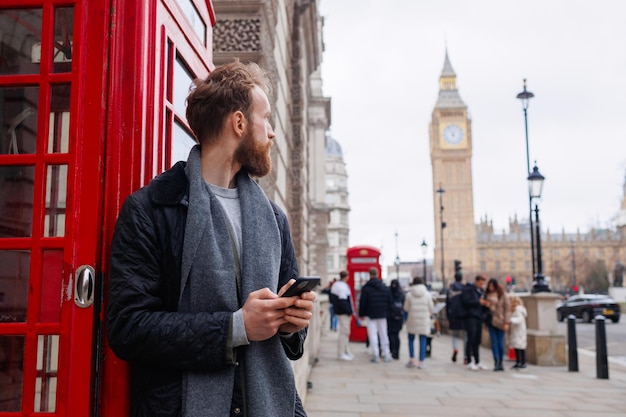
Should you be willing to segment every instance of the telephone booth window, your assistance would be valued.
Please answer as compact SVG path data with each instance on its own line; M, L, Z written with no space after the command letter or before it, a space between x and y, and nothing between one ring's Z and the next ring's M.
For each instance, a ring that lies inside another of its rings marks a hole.
M173 103L174 109L180 118L186 121L186 100L190 90L194 78L182 59L178 55L174 62L173 98Z
M172 165L179 161L186 161L188 157L190 151L196 143L195 139L189 133L178 121L173 124L173 136L172 159Z
M32 230L33 202L34 194L34 183L35 171L34 166L22 165L16 165L12 166L0 166L0 188L2 191L0 194L0 237L6 238L13 237L30 237Z
M168 41L168 59L172 69L173 76L168 78L168 84L166 87L168 102L171 96L171 104L166 102L166 139L167 137L168 128L171 128L171 140L165 143L171 143L171 161L170 165L174 165L177 161L186 161L192 147L197 144L196 140L186 125L186 100L192 86L195 77L181 56L174 52L174 45Z
M0 265L3 265L0 271L0 323L22 323L26 322L28 295L28 287L30 271L30 251L26 250L0 250ZM0 363L2 359L2 347L0 347ZM0 371L4 368L0 365Z
M53 73L68 72L72 71L71 70L73 39L73 31L74 11L73 7L58 7L55 9L54 24L54 30L53 67Z
M191 0L179 0L178 3L194 31L202 42L203 45L206 46L206 39L207 25L201 17L196 7Z
M39 50L41 45L42 17L42 9L38 8L22 9L10 9L0 10L0 74L4 75L21 74L37 74L40 70L38 63L33 58L33 52Z
M37 123L39 87L16 87L0 88L0 154L10 154L14 155L23 154L32 154L36 152L37 136Z
M59 346L59 335L39 335L37 343L37 358L35 388L34 412L55 412L56 408L56 397L57 381Z
M369 272L366 271L354 272L354 288L356 301L356 305L360 305L361 288L369 281L370 277Z
M51 90L48 141L47 153L67 153L69 145L69 113L71 89L70 84L51 85Z
M0 335L0 412L17 412L21 411L23 384L24 354L25 339L24 336L5 335Z
M43 232L45 237L60 237L65 235L65 222L67 190L67 165L48 165L47 170L47 181L46 190L44 228Z

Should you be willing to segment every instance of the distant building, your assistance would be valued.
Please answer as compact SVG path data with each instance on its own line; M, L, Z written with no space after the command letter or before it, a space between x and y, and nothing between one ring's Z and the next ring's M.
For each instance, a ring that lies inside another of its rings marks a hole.
M327 272L327 282L338 277L340 271L346 269L347 262L346 257L349 240L349 194L347 185L348 177L340 144L327 132L326 137L326 160L325 164L326 194L325 202L329 212L329 222L327 228L327 237L329 246L327 252L326 264Z
M459 95L456 83L456 76L446 51L443 69L439 81L440 89L430 125L430 144L433 175L433 193L436 242L433 272L437 280L441 281L441 234L443 230L444 275L448 286L453 280L455 258L460 260L465 281L478 273L499 279L503 282L508 278L519 289L530 289L533 280L530 238L530 225L528 219L510 219L507 230L495 230L492 221L485 217L476 225L474 220L471 163L473 139L467 107ZM606 270L611 284L616 270L619 277L626 260L626 181L625 177L623 201L612 228L594 228L586 232L552 232L548 229L541 231L541 241L543 272L549 279L550 288L557 291L566 291L576 286L583 287L592 270ZM444 208L442 220L438 189L444 190L442 198ZM447 224L441 229L442 221Z

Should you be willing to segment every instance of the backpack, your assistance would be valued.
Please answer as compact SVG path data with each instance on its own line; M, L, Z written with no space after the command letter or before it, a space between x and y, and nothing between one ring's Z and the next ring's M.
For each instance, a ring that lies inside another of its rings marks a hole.
M329 296L330 303L333 305L333 309L335 314L344 315L352 315L352 307L350 302L350 298L344 299L339 299L336 294L330 293Z
M466 314L465 308L462 302L461 291L449 290L446 297L446 315L449 320L461 320L465 318Z

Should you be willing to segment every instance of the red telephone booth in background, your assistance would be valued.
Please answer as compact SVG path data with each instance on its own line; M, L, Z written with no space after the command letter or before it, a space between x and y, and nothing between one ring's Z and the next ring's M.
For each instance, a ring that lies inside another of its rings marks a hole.
M76 416L125 417L129 411L127 364L117 358L107 347L103 326L109 246L118 212L126 196L180 159L185 159L194 140L185 120L184 102L193 78L206 76L212 68L212 28L216 21L210 0L0 0L0 416Z
M355 312L357 316L360 301L361 289L370 278L369 269L373 267L377 269L379 278L381 275L381 267L379 262L380 252L377 248L369 246L354 246L347 249L347 270L349 275L348 284L350 286L357 311ZM350 341L366 342L367 338L367 328L360 324L353 316L351 326Z

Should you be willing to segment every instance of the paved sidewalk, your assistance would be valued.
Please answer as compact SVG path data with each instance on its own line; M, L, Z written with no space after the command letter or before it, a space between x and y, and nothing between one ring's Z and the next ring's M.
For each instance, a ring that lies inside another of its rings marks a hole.
M579 372L568 372L567 366L551 367L529 365L525 371L511 371L512 362L505 361L505 372L467 370L460 355L460 362L451 363L451 336L440 336L433 339L432 358L426 358L425 369L408 368L404 366L408 359L406 334L402 331L400 360L389 363L371 363L364 343L350 343L355 358L352 362L340 361L336 358L337 336L335 332L327 331L322 337L319 361L312 369L309 380L313 384L306 395L305 408L309 417L371 417L375 416L408 417L420 416L429 417L448 416L461 417L557 417L626 417L626 367L623 362L609 360L609 379L596 379L595 353L579 350ZM493 363L490 349L481 348L481 362L491 367Z

